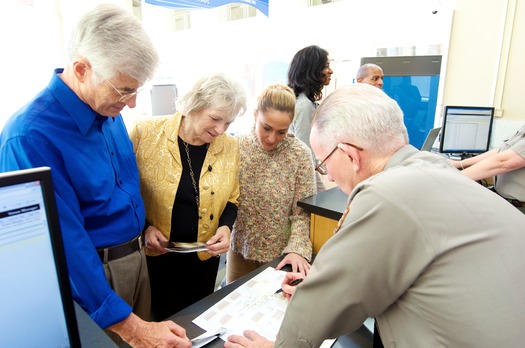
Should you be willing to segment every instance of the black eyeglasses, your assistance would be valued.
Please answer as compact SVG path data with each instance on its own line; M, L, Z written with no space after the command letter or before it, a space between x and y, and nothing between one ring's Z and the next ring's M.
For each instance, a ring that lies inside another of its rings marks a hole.
M332 154L340 147L338 147L338 143L335 148L320 162L318 160L318 164L315 166L315 170L320 174L323 175L327 175L328 173L325 163ZM343 143L354 148L358 150L359 151L363 151L364 149L363 148L353 144L349 143Z

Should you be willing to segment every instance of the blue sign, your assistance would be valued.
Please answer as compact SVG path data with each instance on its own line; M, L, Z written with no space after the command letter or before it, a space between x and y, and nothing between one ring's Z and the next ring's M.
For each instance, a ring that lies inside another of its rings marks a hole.
M243 3L251 6L261 11L264 15L268 16L269 0L145 0L146 3L165 7L183 10L202 9L218 7L226 4L233 3Z

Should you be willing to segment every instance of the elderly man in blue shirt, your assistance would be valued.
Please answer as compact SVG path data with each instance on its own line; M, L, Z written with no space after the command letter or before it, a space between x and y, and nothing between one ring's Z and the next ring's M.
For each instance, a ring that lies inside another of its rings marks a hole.
M130 13L114 5L99 5L82 17L71 39L70 47L70 60L64 69L56 69L48 86L8 120L0 136L0 172L43 166L50 166L74 298L100 327L107 330L118 343L122 339L132 346L151 347L155 346L192 347L184 329L169 320L159 323L149 322L150 296L149 280L141 234L145 221L145 208L141 197L137 166L131 143L120 113L125 106L135 108L137 90L153 75L159 60L157 53L139 20Z

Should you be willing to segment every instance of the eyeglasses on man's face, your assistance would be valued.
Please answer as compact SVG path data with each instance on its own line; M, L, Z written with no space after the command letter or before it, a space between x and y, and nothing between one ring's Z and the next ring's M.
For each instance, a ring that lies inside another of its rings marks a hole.
M337 144L335 148L321 161L319 162L318 160L317 166L316 164L315 169L319 174L323 175L327 175L328 171L325 163L332 154L339 148L339 144ZM343 143L354 148L358 150L359 151L363 151L364 149L363 148L353 144L349 143Z
M120 102L124 102L132 98L138 94L141 90L142 89L139 89L133 92L125 94L123 94L108 80L105 81L114 89L114 90L120 97L118 101Z

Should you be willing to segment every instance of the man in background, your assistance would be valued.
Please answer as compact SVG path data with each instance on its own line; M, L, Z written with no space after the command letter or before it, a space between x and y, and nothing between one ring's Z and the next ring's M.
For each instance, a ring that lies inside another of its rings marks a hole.
M156 323L147 321L150 313L150 286L141 233L145 223L144 205L140 193L138 171L132 146L120 113L125 106L135 108L137 91L148 79L152 78L159 61L158 54L138 19L127 11L112 5L99 5L81 18L71 39L69 47L69 61L64 69L56 69L48 86L9 119L0 136L0 172L44 166L50 166L52 176L73 296L75 300L101 328L105 329L118 344L122 339L130 345L140 347L192 347L184 329L170 321Z
M383 88L384 76L382 68L375 64L368 63L361 66L358 70L356 76L356 82L369 84L378 88L381 89Z

